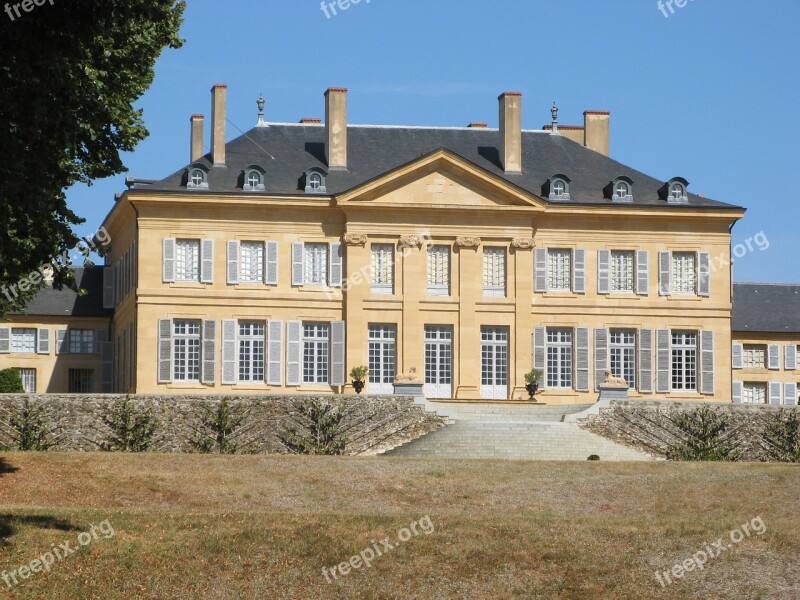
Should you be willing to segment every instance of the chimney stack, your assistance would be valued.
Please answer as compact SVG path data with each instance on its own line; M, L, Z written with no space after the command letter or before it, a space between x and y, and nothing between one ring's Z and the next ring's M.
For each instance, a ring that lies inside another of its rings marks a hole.
M227 85L223 84L216 84L211 88L212 96L212 124L213 128L211 136L211 152L214 166L224 166L226 161L226 150L225 146L226 132L226 114L227 92Z
M347 88L329 88L325 93L326 102L325 123L327 138L327 152L328 168L333 169L347 169Z
M610 121L610 112L606 111L596 111L588 110L584 112L584 145L593 150L606 156L610 156L610 135L609 131Z
M500 121L500 157L504 171L508 173L522 173L521 108L522 94L519 92L505 92L499 96Z
M190 162L194 163L204 155L204 148L203 144L204 136L204 115L196 114L190 118L191 126L190 153Z

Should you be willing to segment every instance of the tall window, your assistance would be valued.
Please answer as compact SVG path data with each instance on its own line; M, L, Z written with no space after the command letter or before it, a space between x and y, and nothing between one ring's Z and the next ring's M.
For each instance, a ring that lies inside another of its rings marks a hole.
M672 292L679 293L694 294L696 289L696 254L693 252L672 252Z
M448 326L428 325L424 329L425 343L425 373L426 397L450 398L452 394L452 354L453 328Z
M174 367L173 380L178 381L192 381L199 382L200 376L200 321L176 320L173 323L173 347Z
M766 368L766 345L743 345L743 364L744 368L759 368L763 369Z
M483 257L483 276L484 296L502 297L506 295L506 252L504 248L484 248Z
M200 244L200 240L195 240L177 239L176 244L175 277L175 281L199 281L199 266Z
M547 388L572 388L572 367L573 353L572 349L573 335L572 329L557 329L547 328Z
M321 384L327 384L329 380L329 348L330 326L325 324L304 323L304 335L303 339L304 357L304 383Z
M17 370L21 380L22 380L23 386L25 393L36 393L36 369L30 368L18 368Z
M548 249L547 256L547 289L557 291L567 291L571 290L571 262L572 252L568 249Z
M94 330L79 330L71 329L68 330L69 340L69 352L72 354L92 354L95 352L94 347Z
M68 387L69 393L92 393L94 390L94 370L90 369L69 369L68 376Z
M394 248L392 244L372 244L371 249L371 283L372 293L381 294L393 294L394 274Z
M697 387L697 332L680 332L672 331L672 347L671 351L672 365L672 389L678 391L696 391Z
M481 327L481 397L489 399L502 399L507 398L509 329L505 327Z
M11 336L11 351L17 353L36 353L36 329L20 328L13 328Z
M239 281L245 283L264 283L264 242L248 241L244 241L240 243Z
M437 245L428 247L427 262L427 286L429 295L441 295L445 296L449 295L450 277L450 246Z
M767 404L767 383L744 383L743 388L743 395L742 402L748 404Z
M385 325L369 324L368 333L369 382L373 387L372 392L384 393L391 390L396 373L396 325Z
M611 370L614 375L623 377L628 383L630 389L636 389L635 379L636 367L635 361L636 353L636 335L634 330L610 330L610 352Z
M239 381L263 382L265 378L265 324L261 322L252 322L240 321L239 326Z
M304 250L305 275L304 280L306 284L313 285L326 285L327 281L328 259L328 252L329 246L325 243L305 243Z
M611 251L611 274L611 292L634 292L634 251Z

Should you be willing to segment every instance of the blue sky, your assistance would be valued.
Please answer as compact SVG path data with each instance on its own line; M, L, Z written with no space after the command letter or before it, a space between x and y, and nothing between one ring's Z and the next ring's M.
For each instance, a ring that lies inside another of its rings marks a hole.
M124 177L163 178L189 162L189 116L194 113L210 114L210 87L217 82L229 84L229 119L245 132L256 123L258 94L267 98L266 118L276 122L296 122L302 117L323 117L323 91L331 86L349 87L349 121L355 123L457 126L480 120L497 127L497 95L504 90L523 91L523 127L534 129L550 121L549 106L557 100L562 124L581 124L584 109L611 110L611 157L662 180L681 175L689 180L693 192L749 208L747 215L733 230L734 245L763 230L770 248L749 253L735 262L735 280L799 282L797 230L800 224L800 194L789 189L800 168L800 73L796 43L800 4L797 0L691 0L665 17L655 0L364 0L328 19L317 0L190 0L181 34L187 41L183 49L165 51L156 67L155 83L140 101L151 136L125 158L128 174L68 190L69 206L88 221L77 233L92 234L113 204L114 193L125 190ZM229 140L240 134L228 125Z

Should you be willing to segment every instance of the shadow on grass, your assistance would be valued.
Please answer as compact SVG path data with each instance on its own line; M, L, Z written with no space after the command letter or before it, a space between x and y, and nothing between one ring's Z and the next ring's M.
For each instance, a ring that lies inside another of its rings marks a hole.
M18 472L19 468L10 464L4 457L0 457L0 477L8 474Z
M50 516L43 516L33 515L29 516L9 514L0 514L0 546L9 545L11 541L15 536L17 529L21 526L28 526L37 527L43 529L52 529L62 531L79 531L81 528L65 520Z

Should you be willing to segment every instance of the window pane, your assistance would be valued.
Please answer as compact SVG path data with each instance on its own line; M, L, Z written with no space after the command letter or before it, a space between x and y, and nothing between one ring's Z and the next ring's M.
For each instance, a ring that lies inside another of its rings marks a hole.
M497 292L497 295L505 295L506 277L506 253L504 248L484 248L483 259L483 284L485 292Z
M632 251L611 251L611 292L633 292L634 254Z
M671 351L672 365L672 389L683 391L696 391L697 377L697 332L676 332L672 331L672 347Z
M265 322L252 322L240 321L239 326L239 380L264 382L265 343Z
M373 244L371 247L371 283L373 287L380 287L391 293L394 281L394 248L392 244Z
M615 376L622 377L627 381L630 389L636 389L636 333L632 330L611 330L610 335L610 369Z
M175 320L173 328L173 356L174 360L173 379L177 381L199 381L200 377L200 321L181 321Z
M453 335L452 328L448 326L425 326L425 384L451 384L452 378L452 339Z
M199 281L199 258L200 240L182 240L178 239L176 245L175 279L179 281Z
M396 325L383 325L369 324L368 335L369 383L389 384L393 383L396 374L395 370L396 350Z
M695 293L695 284L696 280L695 269L695 253L691 252L676 252L672 254L672 284L673 292L678 293Z
M550 249L548 252L547 262L548 290L563 291L569 291L571 288L571 250L567 249Z
M752 404L767 404L767 383L745 383L743 391L743 403Z
M304 383L328 384L329 357L329 324L318 324L306 323L304 326Z
M325 285L327 281L328 255L328 244L324 243L307 243L304 245L305 251L305 283L312 285Z
M11 336L11 351L17 353L36 353L36 329L21 329L13 328Z
M547 331L547 386L553 388L572 388L572 329L549 329Z
M432 246L428 248L427 261L427 284L430 292L449 294L450 272L450 250L449 246L443 246Z
M36 393L36 369L28 368L18 368L17 371L22 381L25 393Z
M744 345L743 352L743 366L746 368L766 368L766 355L767 353L765 345Z

